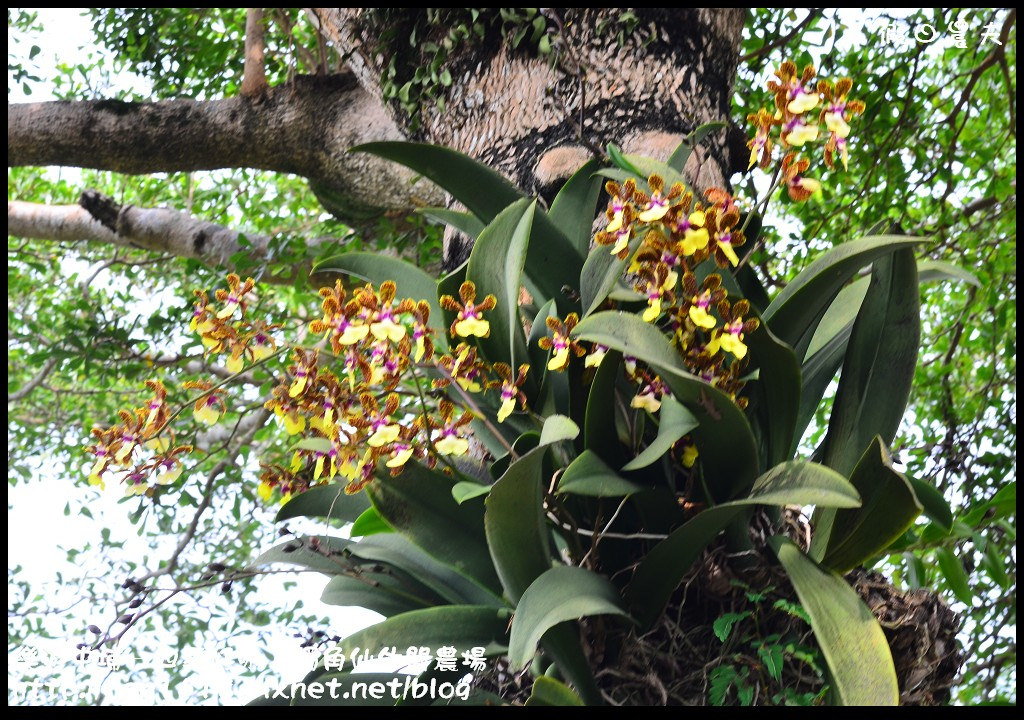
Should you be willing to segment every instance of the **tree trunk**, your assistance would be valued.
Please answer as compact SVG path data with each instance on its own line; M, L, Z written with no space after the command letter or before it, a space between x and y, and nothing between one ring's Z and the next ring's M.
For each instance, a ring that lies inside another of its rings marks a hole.
M744 19L742 9L637 9L637 29L625 35L598 32L599 27L614 24L621 9L568 9L563 16L550 12L548 22L555 25L561 50L556 67L547 58L513 49L495 37L451 54L446 62L454 82L443 97L443 109L432 103L421 105L421 126L410 132L409 116L397 99L385 103L395 121L415 139L451 147L501 170L525 191L548 198L577 169L610 141L626 151L665 160L684 135L704 123L728 118ZM357 80L369 94L383 101L381 82L396 51L384 53L374 40L394 31L398 39L418 11L386 20L356 8L312 9L321 29L335 44L352 50L349 62ZM735 158L725 132L714 135L701 151L693 154L685 172L698 190L726 186ZM469 244L446 242L445 266L454 267L466 257L452 257L453 247L467 253Z

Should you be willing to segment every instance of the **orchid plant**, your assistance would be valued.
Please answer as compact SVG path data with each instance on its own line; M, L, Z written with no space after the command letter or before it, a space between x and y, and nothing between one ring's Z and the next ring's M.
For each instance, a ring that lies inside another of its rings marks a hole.
M445 188L468 211L445 215L476 241L468 262L439 281L397 259L354 252L319 263L321 317L308 323L309 339L297 345L280 338L281 325L252 315L253 282L231 274L213 301L199 290L191 324L210 356L223 356L228 372L289 358L265 404L291 445L263 463L258 494L281 505L279 520L304 515L353 522L368 533L358 540L308 538L301 553L274 548L253 561L304 564L329 576L325 600L374 608L388 618L347 640L347 644L427 645L436 640L503 659L508 672L553 666L556 678L534 685L534 702L602 702L596 669L616 663L614 639L656 627L668 606L682 602L675 590L705 549L724 542L735 552L774 557L789 576L827 663L832 701L891 705L899 700L897 677L882 628L840 574L880 556L924 511L935 523L949 524L949 511L933 486L895 470L888 450L903 414L915 368L919 327L917 238L883 235L840 240L771 298L751 267L750 253L763 244L756 206L717 187L698 194L682 173L693 148L721 124L698 127L665 163L609 149L610 168L592 161L575 174L545 210L487 167L448 149L411 143L378 143L357 148L404 164ZM849 97L851 81L813 83L815 71L785 62L769 85L776 108L753 112L749 165L775 170L764 203L781 188L797 203L824 194L806 151L820 143L825 166L847 165L851 123L865 106ZM157 495L164 484L178 482L191 447L174 445L164 386L152 380L153 401L108 430L96 430L90 482L120 472L129 494ZM212 425L231 412L227 383L195 381L194 419ZM798 456L799 443L828 386L842 371L824 443L809 457ZM787 531L782 507L815 506L807 534ZM590 235L602 189L608 201L596 235ZM749 532L755 511L767 517L768 533ZM350 678L350 667L311 673Z

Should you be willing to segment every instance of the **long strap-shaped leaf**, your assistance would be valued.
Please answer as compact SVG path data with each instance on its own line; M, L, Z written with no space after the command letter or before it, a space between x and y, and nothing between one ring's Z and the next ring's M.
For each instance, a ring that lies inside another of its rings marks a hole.
M575 172L560 190L552 202L548 215L553 224L566 236L580 255L585 257L589 248L593 221L596 215L596 202L601 191L602 179L594 174L599 166L598 160L591 159Z
M353 521L371 505L366 493L349 494L345 493L344 484L329 484L312 488L291 498L278 512L274 522L278 522L296 517L332 518L348 522Z
M698 419L699 427L694 430L704 472L715 500L724 500L744 492L756 478L758 470L757 450L750 426L742 410L725 393L685 371L680 357L657 328L631 313L609 311L591 315L575 327L574 334L577 338L599 343L637 358L655 367L671 389L675 399L683 404Z
M514 462L492 488L486 499L485 525L489 550L507 596L514 603L518 603L524 592L538 577L551 568L552 558L547 523L543 513L542 468L547 446L541 445ZM544 639L544 647L588 703L598 702L600 697L574 629L565 626L553 628Z
M792 582L801 605L808 613L813 631L830 670L831 678L840 702L845 705L897 705L899 698L898 684L889 646L878 622L854 591L841 577L820 568L788 539L776 536L769 541Z
M572 566L560 566L548 570L534 581L523 595L517 607L511 628L509 647L509 660L513 668L521 668L532 658L542 637L552 628L561 623L589 616L608 614L629 616L623 608L618 591L607 579L586 569Z
M400 476L377 478L367 489L374 506L389 525L436 559L452 568L487 591L495 592L500 586L487 549L483 529L483 518L479 503L457 504L451 493L453 481L442 474L428 469L411 461Z
M519 319L518 304L522 274L535 213L536 203L523 199L514 203L500 213L480 234L472 250L467 269L467 279L475 284L478 302L491 293L497 298L497 307L489 314L490 330L488 337L477 339L477 343L491 362L503 361L514 367L526 360L526 343L522 325Z
M850 481L862 497L862 506L849 510L821 509L815 513L815 533L809 555L827 567L843 573L855 567L884 550L906 531L921 512L922 506L907 478L893 468L890 454L879 436L875 436L851 474Z
M783 505L789 504L840 507L855 507L861 502L857 492L844 477L825 467L808 461L792 461L778 466L757 479L748 497L707 509L675 531L651 550L639 565L627 589L627 599L632 613L645 628L653 624L690 567L717 534L746 507L758 504Z
M506 207L522 198L522 193L506 179L487 166L465 155L448 148L426 144L406 142L377 142L354 147L353 152L368 152L400 163L427 177L448 192L487 225ZM527 277L539 300L561 297L565 279L578 277L583 264L583 255L543 212L538 212L535 221L534 235L528 252Z
M780 292L765 311L763 317L775 335L796 350L798 357L802 357L822 316L842 287L861 269L881 257L901 248L907 248L922 241L918 238L883 235L846 242L833 248L814 261Z
M758 370L758 378L747 385L755 418L760 429L764 450L763 466L770 467L791 457L800 406L801 384L800 367L793 349L775 336L764 322L747 338L751 360L750 371Z
M823 463L848 476L875 435L880 435L886 445L892 442L904 413L915 371L920 342L920 306L916 262L911 249L904 249L875 262L871 282L853 329L825 440Z

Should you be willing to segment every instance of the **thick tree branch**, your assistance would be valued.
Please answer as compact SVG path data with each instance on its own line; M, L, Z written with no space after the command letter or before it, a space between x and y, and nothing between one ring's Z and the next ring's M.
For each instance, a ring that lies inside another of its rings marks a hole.
M8 166L74 166L134 174L239 168L250 168L298 174L346 196L354 203L400 214L423 204L440 204L443 200L437 188L423 180L412 183L413 174L402 167L364 154L347 153L352 146L370 141L403 139L403 134L378 103L347 74L327 77L298 77L292 82L267 89L258 102L242 97L209 101L173 100L151 103L132 103L113 100L8 104Z
M37 374L16 391L8 395L8 404L15 402L25 397L29 394L45 380L59 362L57 358L50 357Z
M91 190L83 193L79 205L52 206L16 201L8 202L8 234L17 237L65 242L92 241L123 247L149 250L198 260L206 264L231 267L230 257L243 249L239 243L239 231L196 218L186 213L163 208L150 209L118 204L110 198ZM270 238L263 235L245 234L249 244L244 250L256 261L265 260ZM284 274L263 277L266 282L288 284L295 280L296 274L309 272L307 266L293 266Z

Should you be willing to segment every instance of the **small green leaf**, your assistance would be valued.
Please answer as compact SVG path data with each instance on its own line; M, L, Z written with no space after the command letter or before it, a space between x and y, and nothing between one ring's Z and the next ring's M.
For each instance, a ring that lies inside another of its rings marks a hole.
M454 499L460 505L468 500L485 495L490 492L491 486L465 481L460 481L453 486L451 492Z
M724 643L728 638L731 633L733 626L739 621L751 616L751 611L744 611L739 613L733 612L729 612L717 618L713 624L713 630L717 638Z
M573 440L579 435L580 430L577 424L568 417L556 414L546 418L543 425L539 445L547 445L566 440Z
M373 535L379 533L390 533L394 531L381 517L374 507L370 507L359 516L354 522L350 532L352 537L364 537Z
M535 679L531 693L525 704L527 706L547 706L551 707L572 706L584 706L583 701L572 689L555 679L547 676L541 676Z
M548 570L538 577L524 592L517 606L512 625L509 646L509 661L513 668L521 668L529 662L536 650L539 642L546 632L560 623L589 616L610 614L628 616L622 607L621 598L613 585L603 577L583 568L568 566L560 566Z
M640 453L631 461L621 468L624 472L643 468L659 460L682 437L696 428L699 424L696 418L685 407L670 396L664 396L659 413L659 425L657 437Z
M625 497L645 489L644 487L621 478L614 470L604 463L598 455L590 450L586 450L571 462L559 478L557 492L596 497Z
M972 607L974 594L971 587L969 578L961 562L954 554L950 548L942 547L937 550L936 554L939 566L948 585L958 600Z
M775 536L769 542L793 583L800 603L810 616L812 628L830 671L833 686L841 703L845 705L897 705L899 701L899 688L888 643L876 619L849 585L839 576L821 569L788 539Z
M776 644L763 644L758 647L758 655L770 676L776 680L780 680L783 663L783 655L782 648Z

